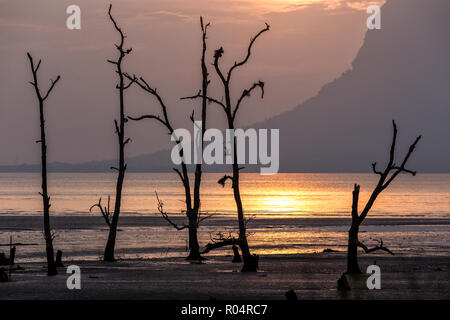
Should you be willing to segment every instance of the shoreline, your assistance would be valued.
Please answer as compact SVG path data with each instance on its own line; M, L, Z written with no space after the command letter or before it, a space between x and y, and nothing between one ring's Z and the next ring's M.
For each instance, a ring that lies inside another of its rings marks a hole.
M251 227L266 227L268 228L286 226L309 227L346 226L350 226L351 218L337 217L295 217L291 218L279 217L255 217L251 222ZM87 215L54 215L50 217L53 229L93 229L106 227L101 215L85 214ZM4 215L0 214L0 230L6 231L11 230L41 230L43 218L41 214L29 215ZM397 218L373 217L368 217L364 222L364 226L419 225L450 225L450 218ZM162 227L167 226L167 222L163 218L157 214L153 215L125 215L120 216L119 227L130 227L149 226ZM203 221L201 226L216 226L237 224L237 217L228 217L219 215ZM170 218L175 222L180 223L187 219L183 216L175 215Z
M256 218L248 225L249 243L253 253L263 255L320 253L327 248L342 252L346 250L350 220L345 218L306 218L272 219ZM369 246L375 246L378 239L383 239L387 247L394 251L397 256L408 257L433 256L446 256L450 251L450 219L423 219L373 218L369 217L361 227L360 239ZM187 239L187 231L177 231L159 216L146 216L136 217L124 216L120 218L116 248L116 257L124 259L181 258L186 255ZM54 242L55 250L62 250L64 259L98 260L102 256L108 233L107 227L101 216L88 215L90 216L51 216L51 225L57 236ZM16 261L20 263L29 262L42 262L45 258L45 244L42 234L43 220L40 215L34 216L4 216L0 218L0 252L7 254L10 238L17 244ZM204 221L198 231L200 246L204 247L216 232L236 232L237 218L212 218ZM224 247L209 253L210 257L229 255L232 249ZM173 219L178 223L185 222L183 218Z

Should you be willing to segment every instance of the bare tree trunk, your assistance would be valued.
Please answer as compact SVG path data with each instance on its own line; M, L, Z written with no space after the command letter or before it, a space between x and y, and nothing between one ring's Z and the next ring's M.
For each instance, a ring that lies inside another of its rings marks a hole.
M359 193L360 189L359 185L354 184L354 187L352 205L352 218L351 227L349 231L348 245L347 262L347 273L352 273L357 274L362 273L358 265L357 255L358 243L359 243L358 236L359 228L358 209Z
M258 267L254 262L254 258L251 254L247 239L247 234L245 221L243 209L240 192L239 185L239 166L237 162L237 156L235 148L236 144L236 139L233 148L234 159L233 168L233 176L232 180L233 186L233 192L238 214L239 236L238 243L241 250L244 263L242 270L244 272L256 272Z
M188 217L189 221L189 245L190 253L186 260L201 260L202 258L200 254L197 235L198 223L198 219L200 207L200 190L202 174L202 164L200 163L196 165L194 184L194 204L191 213ZM201 60L202 82L202 93L203 95L202 100L201 119L202 125L201 132L203 137L205 133L206 129L207 105L207 96L209 83L208 76L208 72L206 64L206 52L207 48L206 41L208 24L204 25L202 16L200 17L200 21L202 33L202 55ZM202 137L201 142L201 150L203 150L204 141Z
M119 57L117 61L107 60L111 63L116 66L116 71L119 78L119 84L116 86L119 91L119 103L120 107L119 114L120 112L119 125L115 119L116 135L117 133L119 148L119 164L118 168L115 168L118 172L116 187L116 193L114 211L110 225L108 238L104 253L104 261L115 261L114 251L120 212L121 208L121 202L123 183L125 176L126 167L125 160L125 146L131 139L125 139L125 120L126 122L124 111L124 91L135 81L131 81L127 86L124 82L124 76L122 70L122 62L125 56L129 54L132 49L124 49L124 43L125 37L122 31L118 26L111 14L112 5L110 5L108 13L111 21L120 35L121 40L119 45L115 45L119 53Z
M57 271L54 258L53 239L51 231L49 210L50 208L50 197L48 196L47 177L47 151L45 125L44 108L44 103L53 89L60 78L59 74L56 79L51 81L51 85L46 94L43 96L40 91L37 78L37 72L40 66L41 62L40 60L35 68L32 56L28 53L27 55L29 59L33 76L33 82L31 82L35 89L39 104L40 120L40 140L38 141L41 145L41 166L42 186L42 190L41 194L43 203L44 227L44 236L46 243L47 271L48 275L56 275Z
M200 252L197 234L197 219L198 219L197 215L191 214L189 217L189 223L188 227L189 235L189 254L187 258L185 259L189 260L194 261L202 260L202 258Z
M416 172L406 169L405 166L409 158L415 149L415 148L422 136L418 136L413 144L409 148L409 150L399 167L394 162L397 133L397 127L395 121L393 121L393 138L390 150L390 156L388 164L383 172L377 171L376 167L376 163L372 163L373 172L380 176L379 180L364 208L360 215L358 211L358 206L360 187L359 185L355 184L353 192L352 211L352 220L349 232L347 255L347 274L357 274L361 273L358 263L358 258L357 253L358 247L362 248L367 253L368 253L380 250L393 254L389 249L384 246L381 240L379 245L370 249L358 239L359 228L374 204L376 199L381 192L386 189L395 178L401 173L409 173L415 176ZM390 171L394 171L392 175Z
M115 252L115 243L120 212L121 204L121 199L123 183L125 172L125 167L121 164L119 166L119 173L117 181L116 189L116 193L115 206L114 213L112 219L107 242L104 253L104 261L108 261L110 262L115 261L114 250ZM123 147L121 144L120 150L121 148L120 154L123 154ZM123 163L123 156L121 156L120 164Z
M206 93L200 94L201 90L196 96L188 97L187 99L203 98L204 103L208 102L217 104L223 109L226 115L228 124L228 129L234 130L234 123L236 115L240 107L241 103L245 98L249 97L253 90L260 87L263 98L264 94L264 83L261 81L253 84L249 89L245 89L237 101L235 105L232 105L230 89L231 77L234 70L246 64L250 57L253 44L260 35L269 30L270 26L266 23L266 27L259 32L256 36L252 38L248 47L246 57L239 62L235 62L233 66L224 74L219 66L219 60L223 57L224 51L222 47L216 50L214 54L214 64L215 70L222 83L224 91L225 103L217 99L208 97ZM223 187L227 179L232 179L232 184L234 197L237 209L239 230L239 238L236 242L234 239L222 239L221 243L209 244L204 252L226 245L237 243L241 249L244 260L243 272L251 272L256 271L258 264L258 257L255 255L251 255L247 240L246 225L239 187L239 166L237 161L236 146L236 139L233 138L235 142L232 144L233 162L232 168L233 172L233 177L226 175L218 181Z
M347 273L356 274L362 273L361 272L358 263L357 251L358 247L358 237L359 227L355 226L357 227L352 226L349 231L348 247L347 260Z
M41 142L41 148L42 178L42 194L44 213L44 234L46 242L46 252L48 268L48 275L56 275L57 273L56 266L54 258L54 251L51 232L49 211L50 207L50 199L48 195L47 184L47 168L46 151L47 153L45 130L45 124L43 106L42 100L39 107L40 111Z
M208 101L213 102L222 107L227 117L228 129L233 130L235 129L234 121L241 104L244 99L250 96L251 92L257 88L261 89L262 99L264 95L264 83L261 81L254 83L249 89L245 89L237 101L235 105L232 105L230 87L232 74L234 70L246 64L250 57L253 44L260 35L269 30L269 26L266 22L266 27L259 32L256 36L252 38L247 49L247 54L245 58L239 62L235 62L225 75L219 65L219 61L222 57L224 53L224 49L222 47L215 51L214 58L214 66L217 74L223 84L225 100L225 104L216 99L208 98ZM238 244L241 249L244 262L242 272L256 272L258 267L258 256L251 254L247 239L246 227L239 186L239 174L240 168L237 160L236 143L235 136L231 147L231 151L233 155L233 163L232 167L233 171L232 182L233 193L237 209L239 230L239 235ZM228 177L227 175L218 182L225 182Z
M157 194L158 204L158 209L166 221L172 226L178 230L188 229L189 243L189 254L186 260L202 260L199 248L198 237L197 235L199 223L206 218L200 219L200 191L202 172L202 163L196 164L194 183L193 200L191 196L191 186L186 163L182 159L181 166L181 171L175 167L174 170L179 176L185 191L186 214L189 224L180 226L170 220L169 216L164 212L162 203ZM203 137L206 129L207 98L206 95L209 84L207 68L205 58L207 47L206 43L207 35L207 30L210 24L204 25L202 16L200 19L203 45L201 61L202 79L202 88L195 97L181 98L182 99L190 99L202 97L202 105L201 120L202 124L201 133ZM125 77L134 82L144 90L152 95L157 99L162 111L162 117L158 115L145 115L138 117L127 117L131 120L138 121L145 119L151 119L156 120L164 125L168 130L170 135L173 135L174 131L167 113L167 108L162 98L159 94L156 89L152 88L143 78L124 74ZM180 157L183 157L183 150L180 139L175 142L180 147ZM191 120L195 123L193 111ZM203 139L201 139L201 145L203 148ZM200 95L201 91L204 94Z
M232 248L233 250L233 258L232 262L235 263L237 263L242 262L238 247L237 246L233 244Z

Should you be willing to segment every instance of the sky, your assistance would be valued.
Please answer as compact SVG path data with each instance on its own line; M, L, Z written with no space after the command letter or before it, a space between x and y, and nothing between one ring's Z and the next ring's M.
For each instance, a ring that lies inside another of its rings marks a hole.
M297 0L123 0L113 2L113 14L127 36L125 45L133 48L132 54L127 57L124 64L125 71L142 76L161 94L169 108L169 115L175 128L192 128L189 116L193 109L199 109L199 103L183 101L179 97L195 94L201 86L200 56L201 50L200 14L211 24L208 34L208 64L212 63L213 51L223 45L225 52L222 64L225 68L244 56L251 36L263 28L266 21L272 28L258 40L249 63L236 74L232 86L234 99L247 87L259 79L265 82L266 94L263 101L256 94L242 107L237 122L239 126L249 125L289 110L317 93L320 88L347 70L362 44L366 30L367 6L383 1ZM118 116L117 79L112 66L105 60L117 58L114 44L119 40L107 16L108 1L76 0L0 0L0 151L0 165L39 162L39 146L34 143L39 137L38 108L30 82L31 72L25 55L28 50L36 59L43 58L39 78L43 90L50 84L50 79L60 74L61 78L46 105L49 162L57 161L74 163L116 158L117 150L113 119ZM127 135L134 141L126 148L127 155L132 156L152 152L171 147L167 133L155 121L127 124ZM157 113L159 109L153 98L132 87L126 94L126 115ZM66 8L73 3L81 7L81 30L67 30L66 25ZM209 127L222 127L225 121L223 112L212 104L209 110ZM221 99L221 94L217 76L210 65L211 95Z

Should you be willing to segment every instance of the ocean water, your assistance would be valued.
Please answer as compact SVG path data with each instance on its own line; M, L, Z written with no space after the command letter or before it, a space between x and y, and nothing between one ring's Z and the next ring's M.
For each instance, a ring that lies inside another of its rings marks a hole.
M247 217L254 217L248 225L249 243L254 253L263 254L294 254L319 253L328 248L344 252L346 248L353 188L354 183L361 184L360 207L366 201L377 181L374 174L280 174L272 176L262 176L258 174L242 174L241 185L244 208ZM386 190L380 195L360 230L360 239L369 246L375 246L380 239L399 256L450 255L450 174L419 174L415 177L402 175ZM116 257L121 258L161 258L186 256L187 230L177 231L168 225L157 213L155 190L164 204L165 210L173 215L178 223L183 221L184 198L183 189L175 174L131 173L126 176L122 211L116 245ZM115 183L115 174L74 174L54 173L49 175L49 191L51 198L51 223L56 235L54 245L56 249L62 249L66 259L96 260L101 257L109 233L99 212L90 213L88 208L102 196L105 200L108 194L113 194ZM45 245L42 232L42 219L39 174L16 173L12 174L0 174L0 251L6 252L11 237L18 244L17 261L44 261ZM216 215L202 223L199 232L200 245L205 246L216 232L235 232L237 228L235 207L231 186L222 187L216 183L222 174L204 174L202 188L202 212ZM231 255L230 248L223 248L207 255Z
M265 176L255 173L243 173L241 179L241 193L246 214L258 217L349 217L353 186L356 182L361 185L360 206L367 200L377 181L377 176L373 174L283 174ZM424 218L450 218L450 174L419 174L414 177L405 174L397 178L378 198L371 212L371 216L381 217ZM88 215L90 206L102 196L105 205L109 194L114 195L116 174L111 173L50 173L49 178L49 193L51 197L52 215ZM180 214L184 209L184 191L176 173L127 173L125 180L122 213L130 215L153 215L157 210L156 191L163 202L166 211L175 214ZM40 194L40 175L33 173L0 173L0 214L25 215L41 214L42 204ZM235 214L235 206L230 182L224 188L216 183L222 174L205 173L203 177L201 193L202 211L206 213L229 216ZM113 196L110 203L113 208L113 203Z

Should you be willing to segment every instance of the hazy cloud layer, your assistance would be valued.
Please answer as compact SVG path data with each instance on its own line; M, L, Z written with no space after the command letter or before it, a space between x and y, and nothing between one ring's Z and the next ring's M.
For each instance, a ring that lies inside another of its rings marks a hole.
M200 85L199 54L201 49L199 15L212 22L208 42L210 63L214 50L223 45L225 50L223 66L229 66L244 55L248 41L268 21L272 30L259 40L250 63L235 76L234 96L240 95L242 89L261 79L266 82L266 95L263 101L253 96L242 109L240 124L244 125L259 121L292 108L317 92L322 85L336 77L349 67L361 44L365 33L366 11L360 10L368 1L259 1L215 0L201 1L125 0L113 2L113 13L128 36L127 45L133 47L133 53L127 58L125 66L128 72L142 74L153 86L157 87L169 106L169 112L177 127L192 127L187 117L198 104L179 101L180 97L197 92ZM49 78L61 73L62 78L49 101L46 109L49 140L49 160L72 162L113 158L116 152L113 121L117 114L117 101L114 70L105 60L117 56L114 47L117 37L107 17L108 1L77 0L82 12L82 30L69 31L66 27L66 9L73 1L41 0L37 1L9 0L0 2L0 149L0 164L38 162L39 148L34 142L38 134L38 111L29 82L31 76L25 53L29 50L36 58L43 58L40 77L43 86L49 84ZM129 125L129 135L134 139L128 150L129 155L152 152L169 146L167 133L154 122ZM133 115L159 110L153 99L132 88L127 94L127 113ZM224 121L220 110L212 106L210 110L211 126L221 126ZM221 97L215 74L211 68L212 94Z

